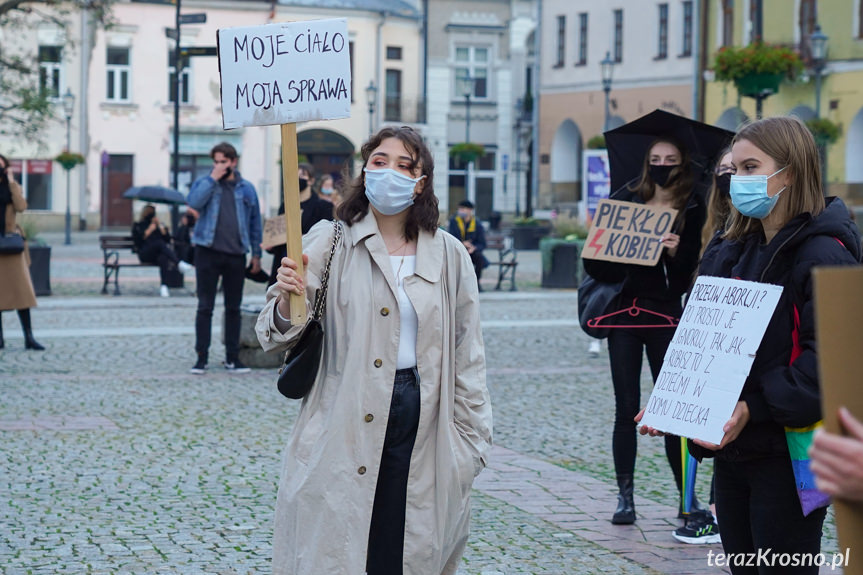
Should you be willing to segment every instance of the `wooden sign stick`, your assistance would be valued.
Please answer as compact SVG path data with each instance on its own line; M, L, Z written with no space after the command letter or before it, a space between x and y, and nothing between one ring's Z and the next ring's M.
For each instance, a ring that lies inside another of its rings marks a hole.
M285 212L287 256L298 263L297 271L302 277L306 277L302 259L302 245L301 212L299 196L298 156L296 123L281 124L281 152L283 180L283 188ZM290 311L290 320L292 325L305 325L307 318L305 296L291 293L289 297Z

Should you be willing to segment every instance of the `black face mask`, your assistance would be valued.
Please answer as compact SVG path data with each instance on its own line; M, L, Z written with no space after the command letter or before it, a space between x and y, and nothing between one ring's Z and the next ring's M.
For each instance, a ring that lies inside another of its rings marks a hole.
M722 198L730 198L730 188L731 178L732 174L730 172L715 176L716 189Z
M308 186L308 179L304 178L299 178L299 191L305 191Z
M677 179L677 175L673 178L670 177L672 171L680 165L649 165L649 174L654 183L664 188L673 183Z

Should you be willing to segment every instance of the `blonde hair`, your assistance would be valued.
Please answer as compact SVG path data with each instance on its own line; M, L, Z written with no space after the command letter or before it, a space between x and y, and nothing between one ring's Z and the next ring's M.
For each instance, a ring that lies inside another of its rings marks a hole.
M810 131L798 118L790 116L780 116L758 120L743 127L737 134L732 142L732 146L742 140L748 141L776 162L776 169L787 168L788 181L787 189L782 192L784 199L773 209L781 209L782 226L800 213L808 213L815 217L824 209L825 203L821 186L821 173L820 160L814 139ZM724 238L738 240L749 234L762 231L760 220L742 215L736 209L732 208Z

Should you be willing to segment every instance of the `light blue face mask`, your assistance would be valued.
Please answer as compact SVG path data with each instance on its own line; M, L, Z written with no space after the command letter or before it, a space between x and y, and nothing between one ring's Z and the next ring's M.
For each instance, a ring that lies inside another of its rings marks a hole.
M386 215L395 215L409 208L414 203L414 192L416 183L423 179L424 175L416 179L408 177L392 169L387 168L375 170L364 169L365 177L365 193L371 205L380 213Z
M730 194L733 205L742 215L759 219L766 217L772 210L778 200L779 196L786 188L785 186L770 198L767 193L769 179L787 168L786 166L770 175L731 175Z

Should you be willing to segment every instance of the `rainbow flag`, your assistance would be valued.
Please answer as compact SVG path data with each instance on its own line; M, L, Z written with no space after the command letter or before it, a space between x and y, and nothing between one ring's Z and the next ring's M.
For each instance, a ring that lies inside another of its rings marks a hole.
M795 428L785 427L785 432L798 494L804 516L806 516L814 510L831 504L829 496L817 490L814 477L811 471L808 450L812 443L815 431L822 425L823 421L819 421L809 427Z
M681 491L682 511L685 515L691 512L698 462L688 451L687 440L685 437L680 437L681 450L682 472Z

